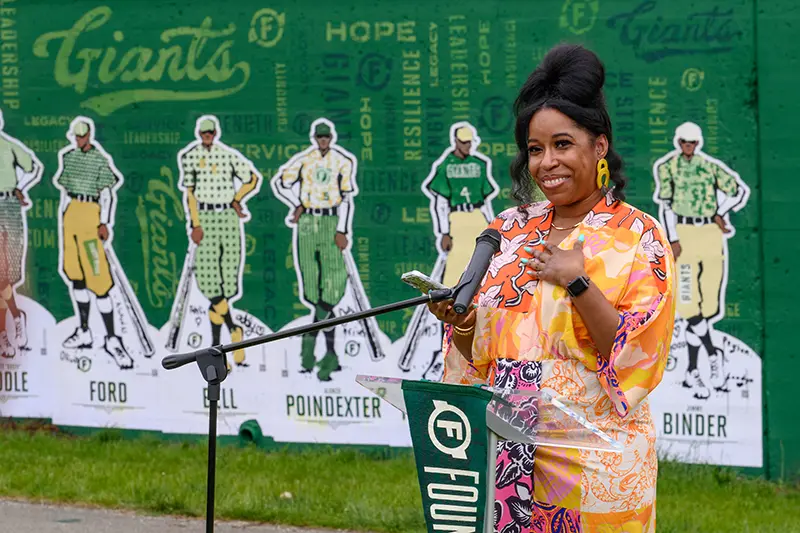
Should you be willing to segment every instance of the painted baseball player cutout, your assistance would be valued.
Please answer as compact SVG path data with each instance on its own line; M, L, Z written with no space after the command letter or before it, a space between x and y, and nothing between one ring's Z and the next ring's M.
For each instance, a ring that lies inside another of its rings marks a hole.
M499 188L493 178L491 159L479 152L480 139L475 128L469 122L459 122L452 125L450 131L451 144L432 165L430 173L423 182L422 189L429 199L440 255L446 254L442 283L449 287L456 286L474 251L475 240L494 218L492 202L499 192ZM426 375L437 365L438 355L437 351Z
M334 308L344 296L347 284L348 275L343 254L348 246L353 210L352 197L358 193L355 180L357 163L355 156L336 144L336 133L334 125L326 119L317 119L311 126L311 147L295 155L282 167L271 182L274 194L292 209L286 224L295 228L295 259L302 291L302 299L313 311L313 322L334 317ZM315 360L314 349L317 337L316 333L304 335L301 340L301 360L302 372L307 373L319 368L317 375L321 381L330 381L332 373L342 369L335 348L335 327L324 331L327 352L320 361Z
M735 234L727 217L731 210L738 211L744 206L749 196L749 190L738 174L722 162L702 152L703 138L701 129L696 123L686 122L676 128L673 142L676 149L658 160L653 167L656 189L654 199L660 206L660 216L675 255L678 280L677 314L688 322L686 337L689 356L688 366L683 385L693 390L695 399L707 399L711 392L703 381L697 367L699 355L703 350L707 355L710 369L710 385L719 391L725 391L728 378L722 349L714 345L711 336L712 324L724 316L725 292L727 281L727 240Z
M441 251L448 253L442 282L450 288L455 285L466 267L472 255L477 237L494 218L491 200L498 194L499 189L491 174L491 160L477 150L480 140L474 127L465 121L451 125L451 144L434 163L428 176L422 184L423 191L430 199L435 231Z
M181 175L179 185L184 192L190 240L196 247L194 258L195 279L199 290L209 301L209 317L212 334L212 345L220 344L221 329L224 323L230 334L231 342L240 342L243 337L243 328L234 322L230 305L241 296L241 280L244 264L244 234L243 223L250 218L243 205L247 196L258 192L262 177L253 164L239 152L219 141L221 134L217 117L204 116L197 120L195 134L197 139L179 153L178 162ZM234 363L239 366L247 366L244 348L233 352Z
M24 283L25 267L25 260L27 249L27 224L25 212L31 205L26 192L39 181L44 167L33 153L18 140L6 134L3 130L4 124L2 113L0 111L0 356L12 359L16 354L16 350L27 346L27 331L26 314L16 306L15 289ZM13 320L13 344L11 341L7 319L8 312Z
M94 339L89 324L92 294L98 308L106 330L104 348L121 369L133 369L133 360L115 330L114 306L109 293L114 285L106 249L111 245L111 231L116 200L116 190L121 184L121 176L110 157L94 137L94 123L89 118L77 117L71 124L67 134L70 144L60 151L58 156L59 166L52 183L61 191L60 216L61 273L70 288L79 323L74 332L63 341L63 347L70 349L88 349L93 347Z

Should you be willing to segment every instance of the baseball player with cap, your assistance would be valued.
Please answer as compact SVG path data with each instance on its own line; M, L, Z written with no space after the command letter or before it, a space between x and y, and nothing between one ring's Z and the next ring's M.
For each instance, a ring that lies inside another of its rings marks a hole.
M120 178L111 158L94 138L94 125L90 118L78 117L71 124L66 137L72 142L58 153L59 168L53 178L53 183L61 192L61 206L59 210L61 233L61 269L64 276L69 281L80 324L62 344L68 349L89 348L93 347L93 335L89 328L89 317L91 302L90 293L95 295L96 303L106 329L105 349L121 369L132 369L133 361L115 330L113 305L109 294L113 283L105 248L110 242L115 190L120 185Z
M342 298L346 289L347 273L342 253L349 244L347 235L353 211L352 196L357 193L355 178L357 162L354 156L337 145L334 125L326 119L318 119L311 124L311 147L297 154L280 169L272 181L273 192L293 209L287 224L296 227L295 251L304 301L314 308L314 322L334 317L333 309ZM310 372L319 367L317 375L321 381L330 381L332 372L340 370L339 359L334 349L335 329L325 330L326 355L317 363L314 351L317 333L303 335L301 357L302 372Z
M27 241L27 230L24 209L30 205L26 198L26 192L39 181L43 167L33 153L19 141L3 132L3 119L0 111L0 355L9 359L16 355L16 350L10 341L6 324L7 309L15 323L15 346L21 348L27 346L27 333L26 314L17 307L15 295L15 288L22 284L24 277L24 264Z
M477 151L480 140L474 127L465 121L451 126L451 144L434 163L428 176L422 185L423 191L431 200L431 206L435 227L434 231L439 237L439 247L448 254L442 283L452 288L458 281L473 253L476 239L494 217L491 201L497 194L499 190L491 175L491 160Z
M219 345L222 324L227 326L232 343L243 339L243 328L233 322L229 302L240 296L240 281L244 263L243 232L242 222L250 219L242 204L247 196L257 190L261 177L252 163L236 150L219 141L220 131L217 119L212 116L202 116L196 123L196 140L179 153L178 159L181 174L180 187L184 190L191 241L197 246L195 258L195 275L199 290L210 302L209 312L212 334L212 345ZM246 366L244 348L233 352L234 362L239 366ZM236 179L241 183L237 188Z
M707 399L711 392L702 380L697 367L699 351L704 349L709 359L710 383L716 390L725 390L728 375L724 367L724 355L721 349L714 346L710 333L710 321L723 316L726 263L726 239L733 235L733 228L728 225L728 212L743 208L750 192L737 173L721 162L702 152L703 137L701 128L696 123L686 122L676 128L673 142L676 149L658 160L653 167L656 184L655 201L660 204L660 215L676 258L678 283L677 313L688 322L687 338L689 361L683 386L694 390L694 398Z
M491 201L498 193L499 189L491 174L491 160L477 150L480 140L474 127L469 122L459 122L452 125L450 131L451 144L432 165L430 173L422 183L422 191L430 200L430 207L434 224L434 232L438 237L440 252L446 254L442 283L449 287L456 286L474 251L476 239L494 217ZM438 362L440 350L433 353L427 373L445 369ZM459 362L445 360L445 367ZM440 326L442 334L444 327L443 322Z

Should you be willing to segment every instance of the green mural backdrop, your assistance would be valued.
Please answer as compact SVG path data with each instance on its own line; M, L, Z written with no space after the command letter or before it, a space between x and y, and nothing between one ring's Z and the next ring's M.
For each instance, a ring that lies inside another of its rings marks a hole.
M616 147L627 163L628 201L665 221L657 190L676 177L658 179L658 163L676 149L676 128L689 121L699 127L703 160L712 176L728 176L728 190L712 180L708 186L724 208L724 248L708 261L719 263L719 279L698 279L696 269L702 258L685 267L685 305L710 308L699 319L711 332L698 357L691 339L706 341L706 331L678 320L663 394L653 397L659 431L669 449L691 460L762 467L761 436L746 433L761 420L762 285L750 260L759 251L754 1L711 2L640 0L463 2L459 4L360 2L355 4L164 2L146 9L134 2L1 1L3 131L32 151L44 167L40 182L28 191L26 277L17 292L45 307L57 324L75 318L81 300L59 274L61 193L54 183L60 150L76 141L67 137L76 118L82 116L122 179L113 206L113 251L149 326L157 360L165 355L163 334L173 317L190 242L190 212L182 185L188 174L205 172L179 160L179 153L202 138L201 117L210 115L221 147L244 182L257 175L257 188L241 199L244 259L238 296L225 295L248 336L278 330L298 320L323 317L336 302L309 302L309 264L296 264L295 244L292 203L283 202L270 182L277 176L290 189L292 182L283 176L310 146L320 119L327 119L343 166L350 160L354 190L336 189L353 204L341 222L347 248L357 271L346 273L355 306L384 304L413 295L398 279L410 269L431 274L446 249L440 217L422 189L437 160L456 145L456 135L469 137L477 174L496 183L495 197L477 198L467 189L451 193L451 214L457 211L452 197L469 193L469 209L498 211L512 205L508 167L514 153L512 104L519 87L550 46L562 41L584 42L599 54L607 68L607 99L613 120ZM357 334L371 339L373 360L386 359L384 373L408 373L397 361L414 309L383 316ZM304 385L324 395L344 394L348 371L374 372L342 355L341 339L331 341L321 353L339 355L330 369ZM288 408L279 439L373 442L362 424L359 435L317 436L312 429L297 430L301 395L276 399ZM261 363L244 371L272 378L271 360L301 362L299 342L282 350L247 352ZM222 326L228 308L211 297L211 331ZM67 332L51 341L50 356L73 360L62 344ZM286 365L273 373L290 390L297 374ZM248 413L269 427L270 411L263 406ZM206 322L206 303L198 312L190 302L187 315ZM705 214L674 212L699 227ZM685 260L702 253L684 242ZM718 361L726 369L722 377L713 375ZM228 325L231 338L243 333Z
M185 221L176 182L176 152L192 140L195 118L212 111L220 120L225 142L252 160L265 177L273 175L284 161L308 145L309 125L317 117L327 117L336 124L341 144L359 157L361 189L353 227L362 237L355 250L369 265L361 270L367 292L375 305L393 300L394 280L407 269L429 270L434 261L430 213L419 187L433 162L449 144L449 124L466 119L476 126L482 139L481 151L492 157L502 205L510 205L507 167L514 152L511 107L517 89L550 46L562 40L585 41L606 61L608 99L616 130L616 142L628 166L631 202L650 210L654 183L649 175L652 162L672 148L672 131L684 117L707 125L706 152L721 154L745 176L756 176L755 159L738 155L755 149L754 82L751 2L736 2L687 13L653 2L597 2L539 2L541 9L527 9L529 2L465 4L461 10L366 3L355 8L333 5L313 13L304 6L259 9L246 3L234 7L201 3L171 3L144 12L133 3L103 4L82 2L61 6L43 2L15 3L14 29L21 40L14 42L20 75L16 76L16 98L4 97L6 126L52 168L71 119L79 113L95 118L98 135L127 178L127 187L119 191L121 205L136 207L116 230L127 246L118 253L152 323L166 322L180 271L181 253L186 244ZM244 286L258 289L246 292L240 305L260 315L275 329L304 311L288 291L275 291L297 281L281 260L290 257L290 236L282 229L285 207L264 195L253 200ZM56 193L46 180L32 192L37 208L31 214L31 269L26 290L61 319L71 312L67 294L52 279L51 266L57 263ZM759 323L759 310L740 302L755 299L760 287L747 283L732 304L730 326ZM402 335L402 315L381 322L390 338ZM754 205L739 224L753 227L758 215ZM47 5L45 21L33 14ZM256 260L275 270L252 268ZM400 229L388 235L379 228Z

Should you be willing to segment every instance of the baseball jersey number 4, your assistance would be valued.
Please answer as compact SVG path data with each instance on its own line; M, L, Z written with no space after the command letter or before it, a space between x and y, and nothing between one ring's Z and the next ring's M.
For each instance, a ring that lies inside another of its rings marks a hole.
M470 196L470 194L468 189L465 185L465 187L463 187L460 193L461 196L465 198L466 203L471 203Z

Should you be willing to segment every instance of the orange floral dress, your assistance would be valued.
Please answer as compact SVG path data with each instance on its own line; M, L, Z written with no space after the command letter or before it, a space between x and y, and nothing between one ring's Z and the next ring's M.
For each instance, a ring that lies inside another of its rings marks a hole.
M485 383L507 388L528 388L545 390L625 446L622 453L542 447L506 442L499 443L494 520L498 533L592 532L637 533L654 531L657 469L656 436L647 397L662 379L669 351L674 319L673 279L675 263L663 229L654 218L624 202L614 200L610 195L603 198L574 230L558 246L569 250L583 233L586 274L620 313L617 332L609 360L600 356L579 313L573 308L567 289L533 279L519 259L532 256L525 248L542 249L549 233L555 209L546 201L503 211L489 226L501 232L501 249L493 259L476 296L477 320L470 364L452 342L452 327L444 328L445 382L466 384Z

